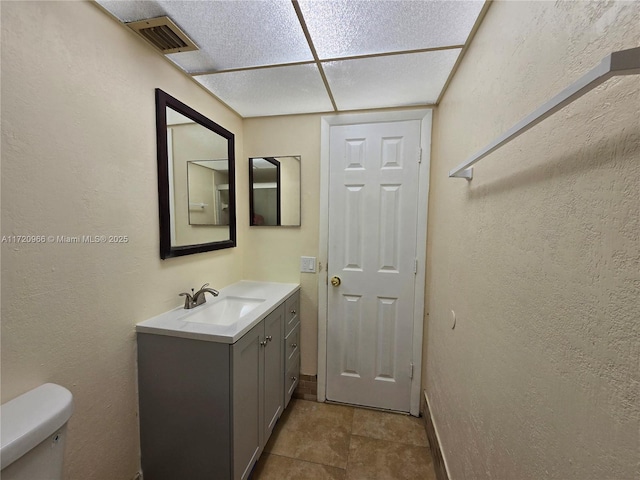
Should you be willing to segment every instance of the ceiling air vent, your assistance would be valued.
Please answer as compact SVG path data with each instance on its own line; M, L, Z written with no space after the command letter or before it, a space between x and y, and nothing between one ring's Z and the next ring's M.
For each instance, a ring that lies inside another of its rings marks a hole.
M127 23L127 26L132 29L164 54L168 54L189 51L198 50L198 48L180 28L167 16Z

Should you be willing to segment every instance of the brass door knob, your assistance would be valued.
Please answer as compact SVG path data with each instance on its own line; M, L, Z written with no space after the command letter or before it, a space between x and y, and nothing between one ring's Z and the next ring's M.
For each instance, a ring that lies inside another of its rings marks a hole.
M331 285L335 287L339 286L341 283L341 279L337 276L333 276L331 279Z

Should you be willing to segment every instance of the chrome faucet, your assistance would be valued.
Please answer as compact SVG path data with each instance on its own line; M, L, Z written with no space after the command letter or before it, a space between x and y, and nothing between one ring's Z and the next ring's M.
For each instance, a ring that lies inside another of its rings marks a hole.
M208 288L208 282L202 286L200 290L193 295L193 301L196 307L205 303L206 303L205 293L210 293L215 297L219 295L218 291L212 288Z
M179 296L185 296L185 300L184 309L191 309L202 304L206 303L205 293L209 293L214 296L218 296L219 292L212 288L207 288L209 284L205 283L199 291L194 293L194 289L191 289L191 294L184 292L179 294Z

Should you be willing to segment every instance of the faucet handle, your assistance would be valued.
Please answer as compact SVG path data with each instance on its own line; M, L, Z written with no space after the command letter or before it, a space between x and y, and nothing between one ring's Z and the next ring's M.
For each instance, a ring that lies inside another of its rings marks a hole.
M205 283L201 288L200 290L201 290L209 286L209 283Z
M185 309L189 309L193 308L193 303L194 303L192 294L191 294L184 292L179 294L179 296L185 296L185 302L184 307ZM192 291L193 293L193 288Z

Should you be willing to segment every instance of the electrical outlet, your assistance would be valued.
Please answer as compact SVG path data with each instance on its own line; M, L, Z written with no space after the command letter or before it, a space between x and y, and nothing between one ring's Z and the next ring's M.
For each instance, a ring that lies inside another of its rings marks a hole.
M300 272L307 273L316 273L316 257L310 257L302 256L300 260Z

